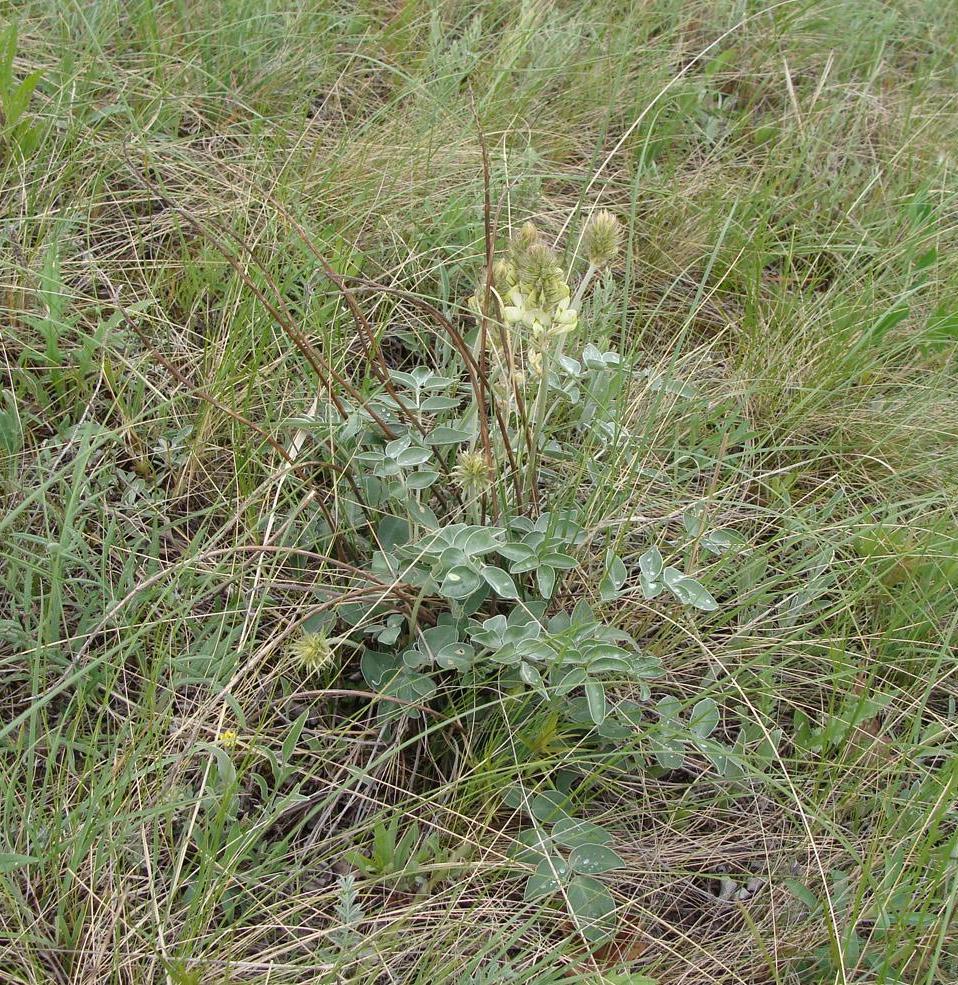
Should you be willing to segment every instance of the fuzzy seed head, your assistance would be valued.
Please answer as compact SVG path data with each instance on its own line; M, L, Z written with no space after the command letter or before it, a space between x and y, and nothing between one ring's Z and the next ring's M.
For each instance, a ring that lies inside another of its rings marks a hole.
M476 496L486 491L491 484L493 476L483 454L477 451L462 451L459 456L454 476L466 496Z
M311 674L316 673L331 664L333 660L333 651L328 637L323 632L305 632L291 646L291 652L293 656L302 666L306 672Z
M621 242L621 227L615 215L607 210L601 210L592 216L585 229L583 240L585 254L590 264L597 268L603 268L612 263L619 253Z

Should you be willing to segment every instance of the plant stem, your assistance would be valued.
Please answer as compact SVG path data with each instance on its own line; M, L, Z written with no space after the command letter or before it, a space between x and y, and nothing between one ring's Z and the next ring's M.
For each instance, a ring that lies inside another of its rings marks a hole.
M552 359L548 348L544 347L542 355L541 375L534 405L530 431L531 437L527 475L527 482L530 496L535 497L535 490L537 479L538 455L545 415L546 399L548 388L548 375ZM560 337L556 350L557 355L561 353L563 338Z
M537 478L538 454L546 415L545 410L548 387L548 375L551 364L560 358L564 347L565 334L558 337L554 352L550 353L547 348L543 350L542 371L536 396L531 424L531 438L527 478L530 495L533 495ZM577 311L587 288L592 281L599 268L590 263L578 286L570 306Z
M418 623L418 617L422 602L425 596L429 581L426 580L415 599L411 608L409 618L409 639L410 643L415 642L415 636Z
M587 288L598 271L599 268L590 263L590 264L581 281L572 300L572 306L578 310Z

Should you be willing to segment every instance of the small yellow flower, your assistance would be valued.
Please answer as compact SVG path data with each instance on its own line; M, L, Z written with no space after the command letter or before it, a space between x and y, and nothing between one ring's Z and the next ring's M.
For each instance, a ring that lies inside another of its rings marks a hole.
M298 660L306 671L311 674L318 672L332 663L334 656L330 641L324 632L306 632L291 644L290 651L293 657Z
M238 734L235 730L229 729L219 733L217 737L217 743L225 749L231 750L237 747L239 740Z
M503 316L507 324L513 325L522 321L524 317L524 301L522 293L517 285L512 287L504 297Z

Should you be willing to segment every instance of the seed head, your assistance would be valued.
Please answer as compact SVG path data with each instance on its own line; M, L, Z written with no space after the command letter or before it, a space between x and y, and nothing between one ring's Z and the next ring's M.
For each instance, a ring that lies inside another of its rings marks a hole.
M619 253L621 242L621 227L615 215L607 210L601 210L592 216L585 229L583 239L584 252L590 264L597 268L603 268L611 264Z
M306 632L293 642L290 648L292 656L299 661L306 672L311 674L316 673L331 664L333 660L333 651L329 640L324 632Z
M486 491L491 484L493 476L483 454L476 451L464 451L460 453L454 473L455 478L463 492L468 497L477 496Z

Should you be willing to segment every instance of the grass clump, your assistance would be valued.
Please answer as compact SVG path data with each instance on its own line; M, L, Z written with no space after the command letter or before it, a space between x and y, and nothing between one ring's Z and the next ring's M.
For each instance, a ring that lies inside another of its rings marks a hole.
M956 482L955 9L932 3L657 4L212 2L0 3L0 743L0 980L7 982L587 982L952 983L955 979L955 700Z

